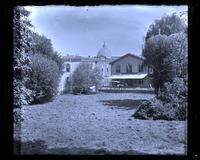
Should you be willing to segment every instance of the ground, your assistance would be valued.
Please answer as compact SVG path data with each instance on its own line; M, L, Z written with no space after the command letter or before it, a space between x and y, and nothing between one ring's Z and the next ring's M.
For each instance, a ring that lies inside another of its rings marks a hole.
M90 153L95 153L95 151L102 153L121 154L119 153L130 154L141 154L145 153L150 154L186 154L186 121L144 120L135 119L131 116L135 111L140 101L138 100L147 100L155 96L151 94L121 93L100 93L92 95L70 95L70 94L59 96L52 102L40 105L24 106L22 108L22 116L24 120L21 125L21 140L24 142L37 141L41 142L42 146L46 147L46 153L75 154ZM27 149L27 145L21 145L22 153L26 153ZM32 145L28 145L29 149ZM58 153L57 149L60 149Z

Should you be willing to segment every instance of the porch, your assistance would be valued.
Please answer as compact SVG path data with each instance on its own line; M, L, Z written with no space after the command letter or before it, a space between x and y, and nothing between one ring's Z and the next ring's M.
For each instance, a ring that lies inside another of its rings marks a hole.
M115 88L137 88L135 87L144 88L149 88L149 87L151 88L148 77L147 73L138 73L134 74L125 74L113 75L109 77L111 80L110 85L108 86Z

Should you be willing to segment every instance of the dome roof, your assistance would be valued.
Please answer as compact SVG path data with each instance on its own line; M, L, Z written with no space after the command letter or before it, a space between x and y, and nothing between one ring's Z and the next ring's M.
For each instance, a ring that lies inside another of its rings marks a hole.
M111 56L111 51L106 47L105 42L104 43L101 49L99 51L98 50L97 57L101 58L99 57L103 57L110 58Z

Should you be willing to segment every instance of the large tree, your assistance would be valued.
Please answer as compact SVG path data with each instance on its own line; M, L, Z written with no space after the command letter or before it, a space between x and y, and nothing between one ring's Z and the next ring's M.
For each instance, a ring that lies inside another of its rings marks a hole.
M34 54L40 54L56 62L58 66L60 71L62 71L63 67L63 61L60 55L54 50L51 39L50 39L43 35L39 35L38 33L32 32L32 36L33 40L32 50Z
M161 18L162 19L156 20L150 25L145 38L146 40L152 36L158 35L160 31L160 34L169 36L170 35L176 33L182 32L183 30L186 31L186 25L183 18L181 18L175 13L171 14L173 15L166 15Z
M14 107L18 107L24 104L28 104L28 103L31 99L31 91L26 88L26 84L29 77L30 69L29 64L30 66L30 62L29 55L31 51L30 49L31 43L31 38L30 34L31 32L30 27L32 27L32 26L28 18L29 14L29 12L22 7L18 6L14 8L13 27L13 47L14 51L13 58L13 69L14 77L13 82L14 102Z
M157 36L153 36L146 41L145 47L143 51L143 56L144 54L145 59L144 63L151 65L153 69L153 83L155 90L155 91L158 96L163 87L165 82L172 80L173 74L173 69L171 64L169 63L168 62L168 53L165 42L167 36L163 35L155 35Z
M146 35L144 48L143 51L143 56L145 57L145 61L144 62L153 67L153 82L155 89L156 94L159 95L159 91L163 89L164 85L165 82L172 81L176 74L177 73L173 63L172 62L172 55L177 56L179 53L175 51L175 46L169 45L174 42L171 37L170 39L168 36L176 34L181 32L186 33L186 25L182 19L174 13L170 16L166 16L162 18L159 20L155 20L155 22L151 25L150 26L148 31ZM172 52L173 49L173 53Z

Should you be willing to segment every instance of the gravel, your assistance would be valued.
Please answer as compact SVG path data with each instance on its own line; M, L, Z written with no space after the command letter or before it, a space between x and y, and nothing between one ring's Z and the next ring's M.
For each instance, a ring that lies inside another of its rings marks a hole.
M143 99L141 100L153 98L152 94L121 93L99 93L92 95L70 95L70 94L59 96L52 102L40 105L24 106L22 108L22 114L23 120L21 124L21 140L24 142L37 140L41 140L45 142L45 144L49 150L54 150L57 148L69 148L67 149L80 148L94 150L105 150L110 153L115 150L114 155L117 151L121 152L134 151L139 153L141 152L151 154L186 154L186 121L144 120L137 120L130 116L135 112L136 109L129 110L121 108L117 108L116 106L110 107L102 104L101 101L108 100L113 100L134 99L136 100Z

